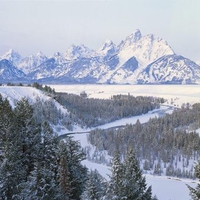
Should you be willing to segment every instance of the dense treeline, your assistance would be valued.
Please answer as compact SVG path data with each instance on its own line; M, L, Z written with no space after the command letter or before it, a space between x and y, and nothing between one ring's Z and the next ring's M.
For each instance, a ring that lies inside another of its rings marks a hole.
M45 85L44 86L36 82L31 85L27 85L33 87L42 91L49 96L53 98L45 101L41 99L37 99L34 106L35 108L35 115L38 121L44 120L45 117L53 125L59 125L63 126L69 130L73 130L73 125L76 124L83 127L94 127L100 125L120 119L124 117L129 117L144 114L156 108L159 108L160 104L164 102L163 98L152 97L148 97L140 96L136 97L129 95L117 95L113 96L109 99L99 99L87 98L87 93L84 91L79 95L64 93L58 93L53 89L49 86ZM55 106L55 100L62 105L70 112L64 113ZM11 86L15 84L9 84Z
M139 115L146 113L149 111L159 107L159 103L165 100L161 98L147 97L140 96L136 97L129 95L116 95L108 99L100 99L86 98L82 94L81 96L72 94L62 93L56 93L55 99L62 105L70 111L70 113L77 117L78 119L82 121L83 125L88 127L101 125L121 118Z
M32 87L36 87L35 88L45 92L52 95L56 95L54 94L56 93L54 89L53 89L49 86L46 85L44 86L36 82L35 81L32 85Z
M47 120L50 124L58 129L59 129L63 127L67 128L68 130L72 130L75 123L75 121L73 115L70 115L69 112L64 111L60 109L56 106L55 100L51 99L46 100L39 98L38 97L34 103L33 102L34 112L34 116L35 120L39 123L42 121L43 121ZM56 130L58 131L60 130Z
M55 90L53 89L49 86L45 85L43 87L43 85L36 82L32 83L34 84L30 84L16 83L9 82L5 85L10 86L19 86L23 87L24 86L33 87L42 91L47 92L45 93L53 95L55 94ZM0 87L1 86L4 84L0 83Z
M200 126L200 104L194 104L192 108L186 106L174 111L171 115L168 114L164 117L150 119L149 123L141 124L138 120L135 125L126 125L125 128L116 130L112 129L108 130L95 130L90 133L88 138L91 144L95 145L99 151L107 150L109 155L113 156L114 152L113 149L118 149L124 157L126 154L127 146L131 146L134 148L142 166L145 171L150 171L155 174L173 176L193 178L193 163L200 158L200 138L198 133L189 130Z

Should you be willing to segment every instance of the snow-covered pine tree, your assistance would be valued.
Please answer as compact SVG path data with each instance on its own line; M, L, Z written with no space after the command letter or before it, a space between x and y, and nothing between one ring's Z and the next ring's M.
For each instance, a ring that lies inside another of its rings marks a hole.
M64 141L61 141L59 144L59 180L59 184L61 188L63 195L69 197L72 191L71 183L70 178L68 163L67 156L67 149L66 145Z
M5 155L4 160L0 167L0 199L13 199L13 197L19 193L19 189L18 186L25 177L25 170L23 169L23 165L20 159L21 159L19 154L17 152L15 147L12 142L9 143L9 147L6 151Z
M33 114L33 110L26 99L21 99L23 100L19 101L13 113L13 117L11 133L9 140L6 141L7 147L5 154L5 159L1 167L1 179L3 183L1 184L0 193L3 198L11 199L16 198L20 198L20 195L23 188L22 183L26 182L29 175L33 169L34 165L34 157L36 156L34 148L38 141L37 141L35 136L38 134L39 130L38 126L34 123Z
M27 179L27 180L23 185L24 187L21 196L24 199L30 200L35 199L41 200L50 199L57 199L63 200L65 199L62 195L61 189L59 183L59 177L58 173L59 169L58 160L58 141L56 136L47 122L43 122L41 126L40 139L39 143L35 147L37 154L36 158L34 160L34 168L31 172Z
M4 101L0 96L0 127L1 134L0 137L0 154L2 158L0 161L0 199L20 199L33 200L46 199L79 200L84 189L85 183L87 176L87 168L82 165L81 162L85 157L81 147L78 142L74 141L70 138L67 138L64 143L66 151L61 153L57 138L52 131L48 123L45 122L41 124L36 123L33 113L33 108L29 103L27 99L23 99L17 103L16 107L13 111L7 100ZM62 184L62 180L69 181L68 189L70 191L66 193L63 189Z
M146 180L144 176L143 177L142 172L140 168L139 163L137 159L133 150L134 149L129 149L127 155L123 164L124 171L122 187L122 191L124 199L131 200L135 199L140 200L151 200L152 198L151 186L149 187L147 187Z
M68 179L70 183L70 188L69 199L72 200L80 200L81 198L81 196L85 188L85 183L87 179L87 168L81 164L81 160L82 162L85 158L85 155L78 141L73 141L71 137L67 137L65 140L66 150L66 157L67 165L69 172L68 171L69 176Z
M198 183L196 187L197 188L192 188L191 186L187 185L190 191L190 195L193 200L199 200L200 198L200 183ZM200 160L199 162L195 167L195 173L196 179L197 177L200 181Z
M82 196L82 200L102 200L105 195L106 188L107 184L106 180L102 177L96 169L95 170L90 172L89 174L84 193Z
M12 125L13 119L13 113L11 105L9 103L8 99L3 99L2 95L0 93L0 166L2 161L3 163L3 160L7 150L8 150L11 137L12 137L11 132Z
M33 115L33 107L29 104L28 99L22 98L17 104L16 108L14 110L14 119L15 117L14 124L14 131L13 129L14 134L13 139L18 149L21 159L20 159L23 164L23 167L26 172L26 177L29 177L28 176L33 169L34 167L34 160L37 155L37 151L36 150L39 140L39 138L41 130L40 125L35 122Z
M131 148L128 152L124 162L121 162L119 152L114 156L111 169L111 174L107 192L106 195L106 200L153 200L152 196L151 187L147 187L145 176L144 178L140 169L139 163L135 156L134 152Z
M108 188L106 192L106 199L109 200L120 200L124 199L122 195L123 195L122 189L124 169L122 163L121 164L120 154L118 150L115 154L114 158L113 156L111 171L110 180L108 184Z

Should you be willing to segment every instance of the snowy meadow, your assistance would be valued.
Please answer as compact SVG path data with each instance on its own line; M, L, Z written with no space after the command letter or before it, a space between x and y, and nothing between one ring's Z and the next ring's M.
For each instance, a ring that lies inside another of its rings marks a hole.
M51 87L55 89L56 92L66 92L80 95L79 94L84 91L88 94L88 97L93 98L105 98L103 99L109 98L113 95L119 94L123 94L125 95L130 94L136 96L148 96L163 97L168 100L170 104L172 99L173 101L173 105L180 106L184 103L189 103L194 104L192 103L200 102L200 86L198 85L96 85L90 84L78 85L74 84L76 85L50 85Z
M149 96L162 97L167 100L165 104L159 109L170 114L175 107L181 107L182 104L190 103L191 104L195 103L200 102L200 85L51 85L51 87L55 89L56 92L64 92L76 94L79 94L84 91L88 96L90 98L101 98L105 99L109 98L113 95L120 94L130 94L136 96ZM146 177L147 183L152 186L153 194L157 195L158 199L163 200L189 200L190 198L188 189L186 184L192 185L190 186L195 187L196 184L194 180L186 179L180 179L163 176L155 176L148 174ZM147 122L151 118L155 117L159 117L158 112L151 112L144 115L123 119L98 127L103 129L120 125L124 125L128 123L133 124L139 119L143 123ZM104 177L108 178L108 175L110 172L108 167L104 165L93 163L87 160L83 163L90 169L97 169ZM87 141L87 133L74 135L75 139L80 141L81 145L85 147L89 145Z

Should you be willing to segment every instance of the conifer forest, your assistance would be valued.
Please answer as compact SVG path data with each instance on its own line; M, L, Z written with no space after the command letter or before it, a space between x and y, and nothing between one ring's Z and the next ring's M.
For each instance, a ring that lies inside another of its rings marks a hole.
M113 96L109 99L98 99L88 98L84 92L79 95L64 93L58 93L49 87L34 83L31 87L37 88L50 97L47 101L38 97L34 103L26 98L16 101L13 107L8 99L0 95L0 199L5 200L19 199L30 200L52 200L56 199L61 200L152 200L159 199L152 194L152 187L147 185L144 174L163 175L172 177L196 179L200 178L200 140L199 134L195 131L200 125L200 104L185 104L180 108L175 110L170 114L166 114L157 118L151 118L147 123L141 123L138 119L135 124L128 124L124 126L106 129L94 128L100 125L127 117L142 115L160 108L161 104L165 102L164 98L144 96L118 95ZM83 148L70 134L63 137L58 136L59 129L58 124L70 131L77 125L83 128L93 128L88 133L87 141L93 146L93 150L87 147ZM96 170L89 169L81 162L86 159L109 166L110 174L108 180ZM192 199L199 199L200 193L199 185L195 188L187 185ZM68 112L63 112L56 104L62 105Z

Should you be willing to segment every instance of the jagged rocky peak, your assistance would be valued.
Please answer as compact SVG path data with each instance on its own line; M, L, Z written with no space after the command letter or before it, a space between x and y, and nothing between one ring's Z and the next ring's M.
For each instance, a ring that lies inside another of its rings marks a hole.
M16 55L19 56L21 55L13 49L9 49L6 53L5 55L16 56Z
M98 50L98 53L105 55L114 53L116 50L116 46L113 42L112 40L107 39Z
M123 48L131 45L139 41L142 37L141 31L138 29L136 29L133 33L126 37L126 39L121 42L119 46L119 48Z
M112 48L116 46L115 45L112 40L107 39L99 49L99 51L102 51L108 48Z
M173 54L175 55L166 55L160 58L154 62L148 65L145 70L142 71L138 77L138 82L141 83L168 83L181 84L186 83L190 84L199 83L200 74L200 70L198 65L192 61L180 55Z
M74 44L70 46L67 50L65 54L65 57L67 60L71 60L76 59L82 57L90 57L93 52L94 51L90 49L84 45L74 45Z
M7 59L2 59L0 62L0 77L1 81L10 80L16 80L24 77L25 75L22 71L18 69Z
M1 59L6 59L13 63L14 65L18 63L22 58L22 57L19 53L12 49L9 49L2 57L1 55Z
M132 44L138 42L142 37L141 31L138 29L136 29L135 32L134 32L128 36L126 37L125 42L130 43L128 44Z
M38 57L46 57L46 55L41 51L40 51L35 55Z
M54 53L54 57L61 57L62 55L63 54L59 52L55 52L57 53Z
M132 42L136 42L139 41L142 37L141 31L138 29L136 29L135 32L130 35L132 40L134 41Z
M33 55L33 54L22 59L20 61L16 66L26 74L30 73L31 72L37 68L40 64L44 62L48 59L45 54L43 54L40 50L39 52Z
M4 56L0 57L5 62L1 62L2 71L9 71L4 69L19 69L25 73L28 78L26 80L36 80L43 79L45 81L55 82L59 83L60 81L69 80L70 76L70 82L77 82L77 80L83 83L128 83L132 84L139 83L180 83L184 82L189 83L200 83L200 66L196 65L188 60L176 55L173 50L164 39L158 37L152 34L142 35L139 28L129 35L117 46L110 40L106 40L99 49L95 51L83 45L72 45L63 53L57 52L50 57L45 56L42 52L21 59L20 55L11 48ZM4 78L5 80L13 74L10 72L8 77L4 72Z
M63 54L59 52L55 52L57 53L54 53L53 57L56 61L59 65L60 64L65 63L65 59Z

